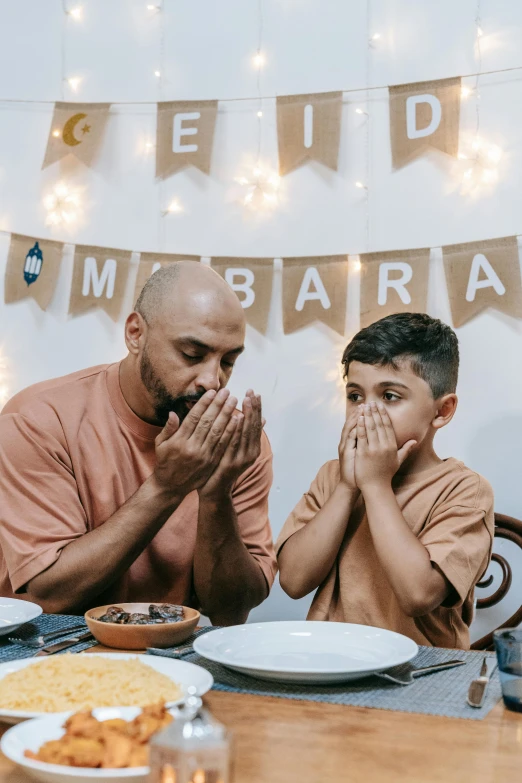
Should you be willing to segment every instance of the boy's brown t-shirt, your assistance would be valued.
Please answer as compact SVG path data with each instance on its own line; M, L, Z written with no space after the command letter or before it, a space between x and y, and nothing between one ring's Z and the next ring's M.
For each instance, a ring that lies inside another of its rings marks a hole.
M335 563L323 584L318 588L308 615L308 620L324 620L356 623L384 628L402 633L423 645L469 649L469 626L473 618L474 588L489 565L494 531L493 493L488 481L452 457L434 467L406 477L396 477L393 483L396 499L408 525L428 551L432 562L437 565L454 589L453 604L439 607L425 616L412 618L404 613L391 587L374 547L362 497L356 503ZM340 479L339 461L327 462L321 469L310 487L287 520L276 543L276 553L280 552L286 541L313 518L331 496Z
M17 394L4 408L0 417L0 595L10 596L23 590L28 581L54 563L67 544L103 524L135 493L152 472L155 465L155 438L162 429L140 419L126 403L119 385L119 363L90 368L67 376L38 384ZM189 493L149 544L120 579L111 583L96 600L98 604L126 601L163 601L196 606L192 575L198 516L198 493ZM240 536L271 587L276 571L276 564L268 515L268 495L272 479L272 454L267 437L263 434L260 457L240 477L233 488L233 503L237 516Z

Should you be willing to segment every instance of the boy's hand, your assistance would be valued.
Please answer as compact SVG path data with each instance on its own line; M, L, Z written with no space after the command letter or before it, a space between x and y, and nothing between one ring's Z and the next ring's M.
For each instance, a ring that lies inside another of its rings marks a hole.
M340 469L340 481L353 492L358 490L355 478L355 466L357 435L357 421L363 410L363 406L358 406L358 408L347 417L342 431L340 443L338 449Z
M370 486L390 485L394 475L417 443L415 440L410 440L398 450L394 429L384 405L373 402L364 406L364 414L359 416L357 426L357 442L355 462L355 472L357 485L362 491Z

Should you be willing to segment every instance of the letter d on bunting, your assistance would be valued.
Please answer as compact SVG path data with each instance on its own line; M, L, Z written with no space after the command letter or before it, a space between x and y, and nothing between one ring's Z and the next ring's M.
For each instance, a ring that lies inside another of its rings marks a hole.
M432 149L436 149L453 156L458 154L460 105L461 95L461 79L458 77L436 81L394 86L389 88L390 129L393 167L398 169Z
M69 308L69 313L74 315L82 313L94 308L103 309L114 321L118 321L125 292L130 264L131 252L97 247L77 245L75 249L73 275Z
M360 307L361 329L388 315L403 312L424 312L426 308L428 284L430 248L361 254L361 284Z
M283 305L284 333L288 334L316 321L321 321L340 334L344 336L346 312L348 259L345 254L336 256L283 258Z
M452 314L453 326L459 327L487 308L491 307L516 318L522 318L522 289L517 238L512 236L503 238L443 247L444 267Z

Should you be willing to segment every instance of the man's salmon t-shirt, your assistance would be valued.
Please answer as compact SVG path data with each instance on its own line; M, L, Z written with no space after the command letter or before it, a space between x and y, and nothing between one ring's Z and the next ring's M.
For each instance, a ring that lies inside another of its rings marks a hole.
M55 562L66 545L103 524L135 493L152 472L155 464L155 439L162 428L144 422L128 406L120 389L119 367L117 363L92 368L30 387L17 395L5 406L0 419L0 595L11 596L22 591L29 581ZM97 604L130 601L163 601L196 606L192 576L198 514L198 493L189 493L150 543L121 578L107 586L107 590L95 599ZM263 433L261 453L256 462L240 476L233 490L233 501L242 540L262 571L270 588L274 579L276 565L268 514L268 495L272 480L272 455L267 437Z
M395 496L407 524L427 550L431 560L441 571L453 588L451 598L443 605L423 616L411 618L403 611L393 591L375 550L363 500L359 497L353 510L336 560L330 572L317 591L308 615L308 620L324 620L355 623L389 629L404 634L420 644L463 649L469 648L469 626L473 618L475 586L488 567L494 531L493 492L488 482L456 459L450 458L433 467L405 477L396 476L393 481ZM339 461L335 460L325 464L284 525L276 544L278 554L289 538L315 517L332 494L340 479Z

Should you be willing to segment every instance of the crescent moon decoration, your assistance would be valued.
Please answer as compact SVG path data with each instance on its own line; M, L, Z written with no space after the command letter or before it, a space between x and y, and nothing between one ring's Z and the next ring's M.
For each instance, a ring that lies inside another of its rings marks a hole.
M84 113L78 113L69 118L65 124L63 128L62 136L64 143L71 147L80 144L82 140L79 140L75 137L74 132L76 125L82 120L88 116Z

